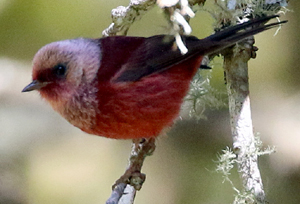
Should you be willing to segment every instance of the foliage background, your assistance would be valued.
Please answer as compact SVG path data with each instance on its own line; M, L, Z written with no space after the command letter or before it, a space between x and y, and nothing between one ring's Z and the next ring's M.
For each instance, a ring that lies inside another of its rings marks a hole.
M42 46L53 41L81 37L100 38L102 30L111 23L110 10L120 5L129 5L127 0L104 1L98 0L75 1L69 0L54 1L34 0L0 0L0 173L0 204L31 203L55 203L59 204L76 203L104 203L110 194L112 184L124 171L130 149L130 141L119 141L87 135L69 124L56 113L35 93L21 93L22 88L30 82L31 70L31 60L37 50ZM299 34L300 28L299 1L290 1L289 8L295 10L281 17L290 21L274 38L275 29L256 36L256 45L260 48L257 59L250 61L250 78L252 111L255 130L260 132L263 143L277 146L277 153L260 158L260 165L266 193L270 203L286 203L295 204L300 203L300 99ZM183 113L184 120L179 120L167 136L160 137L157 142L157 149L154 155L146 160L143 170L147 175L146 182L137 196L136 203L163 203L167 204L194 203L231 203L233 199L233 192L229 183L222 183L222 177L215 172L217 156L226 145L231 146L229 116L226 107L218 110L205 110L207 120L197 121L189 118ZM155 8L148 13L129 30L129 35L144 36L166 33L166 23L159 9ZM192 19L193 35L204 37L211 33L213 20L208 12L198 12L196 19ZM220 60L215 60L211 84L221 92L225 92L225 88ZM237 174L233 171L232 180L239 186Z

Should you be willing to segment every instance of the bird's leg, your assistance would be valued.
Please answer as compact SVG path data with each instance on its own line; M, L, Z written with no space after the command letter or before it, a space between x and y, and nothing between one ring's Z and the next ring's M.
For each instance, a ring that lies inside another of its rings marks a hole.
M148 139L134 139L132 144L132 148L129 160L129 165L125 172L115 183L112 188L114 189L118 184L123 183L128 184L132 186L137 190L140 190L146 178L145 174L141 173L141 169L145 158L148 156L152 155L155 149L155 138L150 138Z

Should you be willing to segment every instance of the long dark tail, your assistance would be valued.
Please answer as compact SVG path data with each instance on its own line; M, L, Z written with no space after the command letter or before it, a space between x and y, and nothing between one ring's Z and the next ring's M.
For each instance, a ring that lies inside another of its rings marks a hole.
M274 23L266 24L269 20L280 16L274 14L273 16L269 16L253 19L245 23L240 24L229 28L227 28L208 37L201 40L198 44L198 46L194 44L194 45L187 46L191 48L191 52L198 50L198 53L205 54L211 54L230 46L248 37L259 33L266 30L276 27L281 24L288 22L286 21L276 22Z

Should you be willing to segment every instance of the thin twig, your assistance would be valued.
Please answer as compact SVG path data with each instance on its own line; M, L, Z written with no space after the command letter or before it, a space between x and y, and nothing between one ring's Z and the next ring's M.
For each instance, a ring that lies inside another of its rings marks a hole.
M132 146L132 150L129 159L129 164L125 172L116 182L113 186L113 191L110 198L107 200L106 204L128 203L127 204L133 203L135 197L136 191L141 189L144 182L146 178L145 174L141 173L141 169L144 161L146 157L152 155L155 149L155 141L154 137L149 139L139 139L133 140Z
M125 189L127 184L123 183L118 184L115 188L114 188L110 197L106 202L106 204L118 204L119 201L122 196L123 196L124 192Z
M155 0L131 0L131 1L128 7L120 6L116 8L111 11L112 18L112 22L110 26L102 32L103 37L109 36L120 35L126 35L130 27L134 22L135 21L141 18L143 14L144 14L154 6L156 2Z

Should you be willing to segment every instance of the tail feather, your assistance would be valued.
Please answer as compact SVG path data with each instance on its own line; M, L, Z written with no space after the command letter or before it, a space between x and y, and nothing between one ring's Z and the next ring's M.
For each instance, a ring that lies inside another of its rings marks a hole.
M216 40L221 40L227 37L227 36L231 36L244 29L256 27L254 26L262 26L270 20L274 18L276 18L280 16L278 15L273 15L271 16L267 16L253 19L243 23L227 28L208 37L205 39ZM282 22L278 22L279 25Z
M240 41L250 36L252 36L266 30L268 30L282 24L287 22L288 21L283 21L269 24L265 25L265 23L271 19L278 17L278 15L274 15L272 16L264 17L256 19L251 20L245 23L241 24L225 29L210 36L201 40L203 42L199 42L199 47L202 47L202 49L197 48L193 46L192 45L192 50L199 50L201 53L206 54L210 54L215 53Z
M246 31L242 33L234 35L226 39L230 42L235 42L245 38L246 37L254 35L263 31L268 30L277 26L283 23L285 23L288 21L283 21L281 22L272 23L267 25L266 25L255 28L251 29L253 30Z

